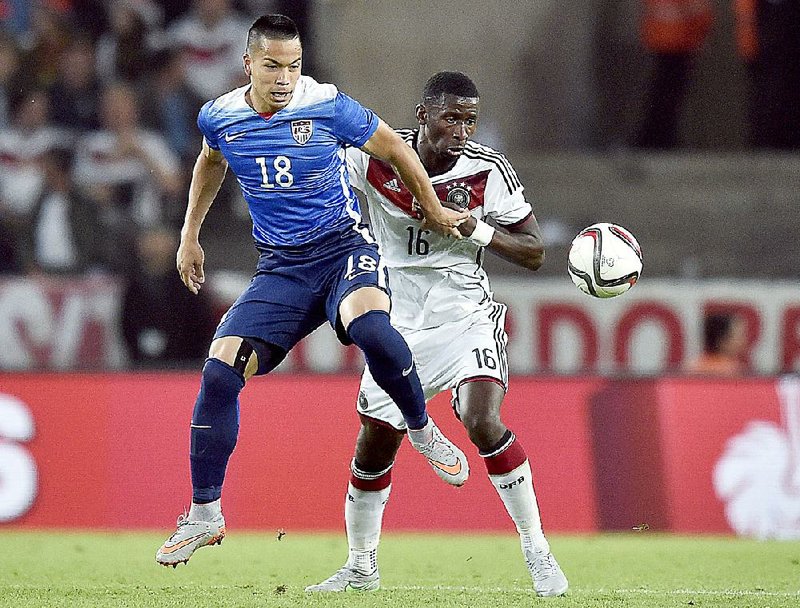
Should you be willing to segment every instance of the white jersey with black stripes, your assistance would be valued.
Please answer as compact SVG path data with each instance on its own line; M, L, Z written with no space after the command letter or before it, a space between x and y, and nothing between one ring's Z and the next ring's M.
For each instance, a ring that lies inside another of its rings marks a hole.
M355 148L347 148L347 159L351 185L363 192L367 199L372 230L380 245L382 258L388 267L392 294L392 320L395 325L413 329L432 328L479 311L486 313L493 304L488 278L481 265L483 254L482 248L467 239L456 240L422 228L421 217L413 197L389 165ZM441 200L448 200L470 211L478 219L490 218L500 225L509 226L523 222L532 214L532 208L525 198L523 188L514 170L504 155L486 146L469 141L464 152L449 172L431 178L435 190ZM405 141L413 148L418 134L417 130L397 130Z

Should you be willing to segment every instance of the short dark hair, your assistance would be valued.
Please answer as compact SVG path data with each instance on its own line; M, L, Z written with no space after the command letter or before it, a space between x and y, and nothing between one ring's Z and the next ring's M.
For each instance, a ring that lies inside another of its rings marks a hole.
M275 40L290 40L296 38L300 38L298 29L294 21L290 18L284 15L278 14L261 15L251 26L248 32L247 41L247 48L249 49L263 38Z
M728 335L734 322L734 316L729 313L715 313L707 316L704 321L704 347L707 353L719 353L722 347L722 343Z
M443 71L435 74L429 78L425 85L423 92L423 101L433 101L441 99L445 95L453 95L458 97L473 98L478 98L479 94L477 88L471 79L461 72Z

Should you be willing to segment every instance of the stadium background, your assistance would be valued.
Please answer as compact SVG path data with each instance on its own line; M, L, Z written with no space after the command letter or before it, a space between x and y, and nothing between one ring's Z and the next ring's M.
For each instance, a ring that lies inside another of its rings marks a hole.
M0 527L167 528L189 494L186 423L197 388L197 372L215 321L247 280L255 259L245 210L230 178L208 218L202 236L209 278L201 304L187 300L172 266L192 161L200 142L193 118L200 103L236 84L244 31L254 15L276 9L296 16L306 32L307 73L335 83L396 126L413 126L413 107L425 78L439 69L462 69L474 78L482 94L481 124L476 138L505 151L525 185L549 245L546 265L532 277L487 255L497 297L508 304L512 384L504 416L530 448L544 520L550 532L625 530L645 524L655 530L795 539L800 536L800 387L791 377L800 359L800 288L796 284L798 151L756 148L748 144L748 67L736 53L733 13L728 2L716 2L716 25L696 59L674 149L654 150L633 145L653 61L638 39L639 2L507 2L498 7L475 0L448 2L197 2L223 18L214 34L197 26L190 2L56 0L41 2L0 1L0 81L0 497ZM226 507L235 526L260 529L341 530L341 497L358 420L353 411L361 359L323 328L298 348L274 376L252 382L242 398L243 425L226 490ZM410 513L421 511L430 530L510 530L501 506L480 474L459 492L443 486L404 448L397 471L387 530L415 529ZM643 279L629 295L611 302L593 301L574 290L565 273L566 248L577 230L596 221L617 221L638 236L645 258ZM681 369L700 352L703 315L733 309L747 321L746 374L725 379L684 376ZM463 445L466 439L440 397L432 407L438 422ZM139 112L122 133L114 132L134 101ZM130 149L130 132L149 142L147 150Z

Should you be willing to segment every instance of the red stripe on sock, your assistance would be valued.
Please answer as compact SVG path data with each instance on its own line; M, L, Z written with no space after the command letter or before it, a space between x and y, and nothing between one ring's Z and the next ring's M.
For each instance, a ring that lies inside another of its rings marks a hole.
M516 437L511 444L502 452L495 456L489 457L485 457L484 461L489 475L501 475L509 472L515 469L524 463L527 458L525 451Z
M356 488L363 491L379 491L388 487L391 483L391 474L392 470L391 469L376 479L367 480L357 477L351 473L350 483Z

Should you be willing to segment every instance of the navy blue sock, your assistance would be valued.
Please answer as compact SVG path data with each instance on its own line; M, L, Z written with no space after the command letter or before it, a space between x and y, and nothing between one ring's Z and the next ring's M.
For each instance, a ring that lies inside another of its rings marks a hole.
M201 385L192 417L190 459L193 490L193 503L208 503L220 498L224 478L228 460L236 444L239 426L239 405L238 396L244 385L244 379L241 373L225 363L210 357L203 366Z
M390 323L389 313L374 309L358 317L351 322L348 328L348 335L363 352L370 371L375 381L393 400L398 405L409 428L416 429L424 427L428 419L423 390L416 369L411 352L402 336Z

